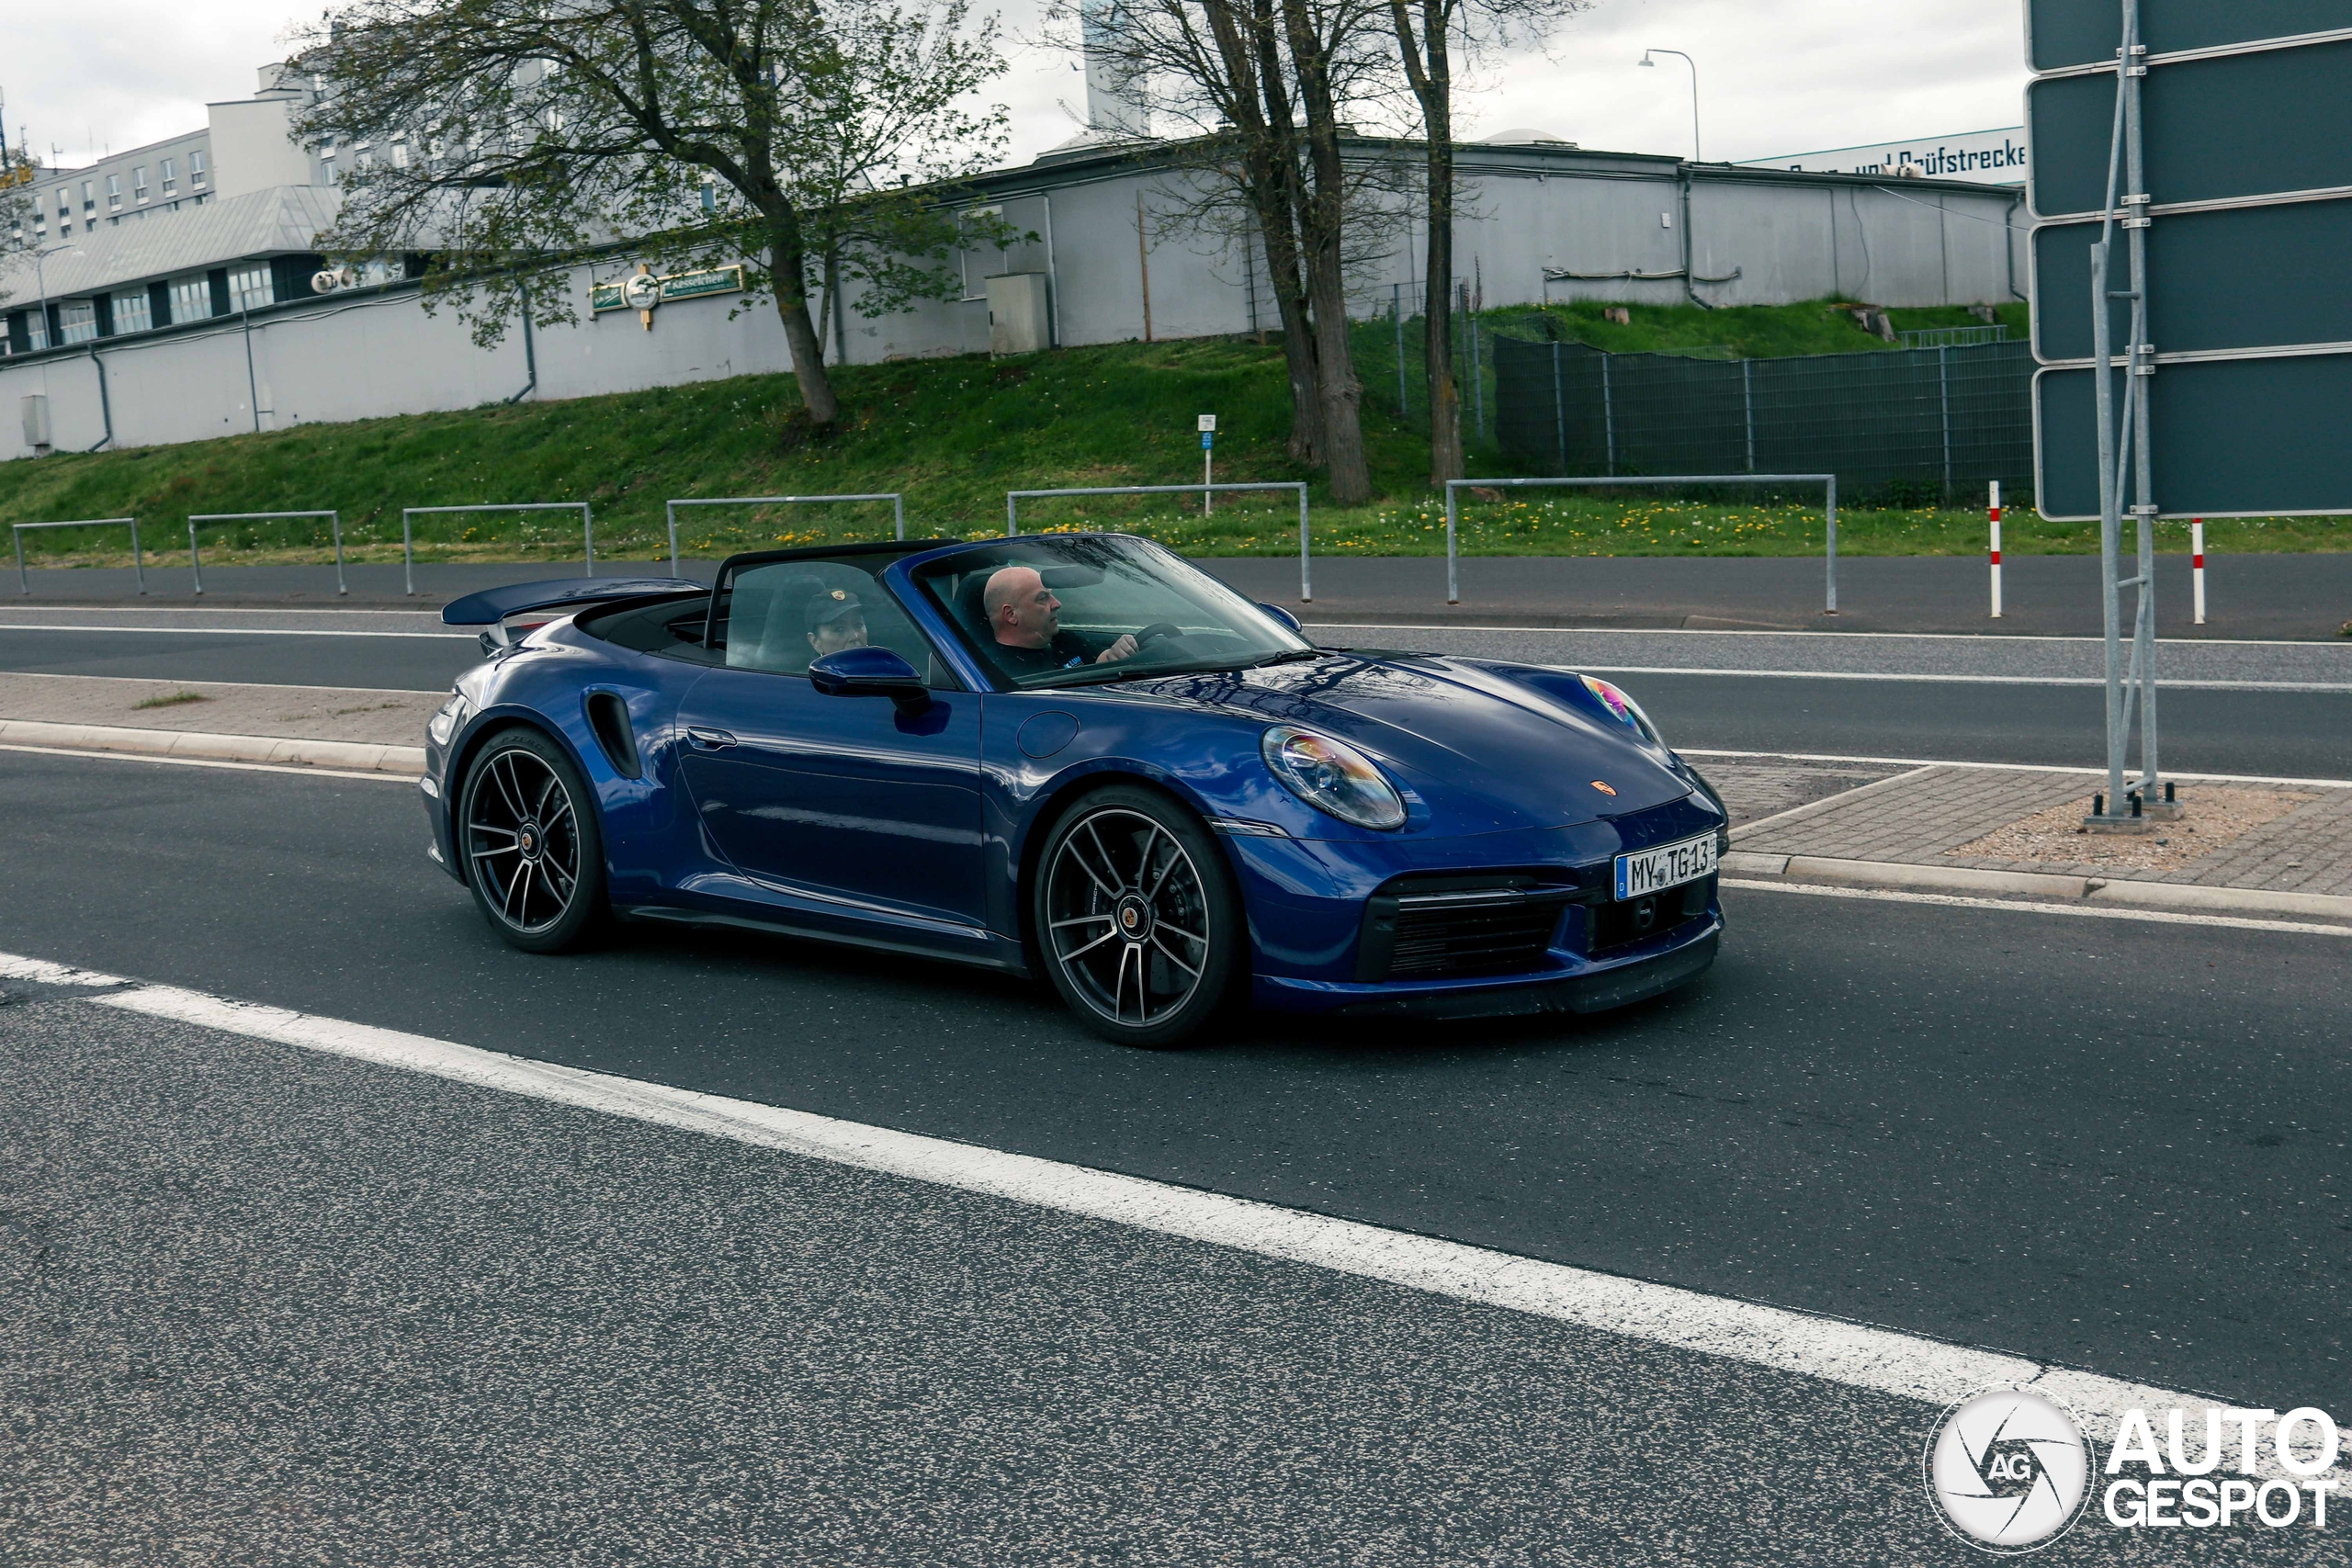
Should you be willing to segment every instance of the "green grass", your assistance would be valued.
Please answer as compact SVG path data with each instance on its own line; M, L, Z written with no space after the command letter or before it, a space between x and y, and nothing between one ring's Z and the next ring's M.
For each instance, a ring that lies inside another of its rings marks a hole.
M1311 481L1317 554L1423 554L1443 550L1442 501L1426 485L1426 444L1377 394L1380 367L1367 362L1364 428L1378 499L1366 508L1333 508L1323 484L1287 462L1288 402L1279 348L1238 339L1110 345L996 361L976 356L847 368L836 374L846 416L838 433L812 435L788 376L753 376L610 396L289 429L199 443L0 463L0 522L138 515L151 559L185 559L187 514L338 507L351 559L398 559L402 506L586 499L594 508L600 557L653 558L666 551L663 501L680 497L903 491L912 536L1000 534L1008 488L1195 482L1201 470L1195 414L1218 413L1217 479ZM1464 504L1461 545L1472 554L1808 554L1821 547L1818 505L1736 494L1687 504L1644 493L1521 492ZM1194 499L1024 502L1023 530L1114 525L1204 555L1295 553L1295 502L1276 495L1220 502L1206 520ZM1635 307L1633 329L1619 328L1581 305L1552 312L1577 331L1647 333L1634 347L1709 333L1748 352L1870 338L1820 304L1713 312ZM888 505L692 509L683 513L684 552L709 558L737 548L888 536ZM420 558L577 560L578 520L550 512L419 518ZM1840 549L1854 554L1976 553L1985 543L1983 513L1967 511L1844 513ZM326 559L323 521L204 525L206 563ZM2325 519L2214 523L2208 546L2218 552L2346 548L2345 530ZM42 565L127 563L128 539L119 530L25 535L28 556ZM2018 514L2007 525L2006 547L2016 553L2095 549L2095 529ZM1471 459L1487 473L1511 471L1489 450ZM2185 547L2185 531L2166 527L2167 547Z

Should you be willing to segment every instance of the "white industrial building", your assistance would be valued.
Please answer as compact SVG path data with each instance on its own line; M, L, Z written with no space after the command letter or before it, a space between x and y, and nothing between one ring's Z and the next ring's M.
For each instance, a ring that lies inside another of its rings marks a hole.
M626 251L573 269L582 320L560 330L518 331L484 351L456 311L424 314L413 260L373 263L322 298L316 237L337 212L336 164L405 157L407 148L298 148L286 132L305 85L272 66L254 97L212 105L208 130L40 180L43 209L29 251L6 271L0 402L25 414L0 422L0 457L179 442L304 423L594 394L791 367L775 310L722 291L683 288L643 325L636 309L589 310L592 298L634 269ZM2021 193L1979 183L1747 167L1583 149L1531 133L1507 135L1461 150L1465 193L1456 230L1457 267L1490 307L1574 298L1657 303L1774 304L1838 294L1894 307L1996 302L2023 297ZM1183 225L1203 179L1168 146L1097 135L969 184L970 197L1035 241L964 254L962 297L868 320L851 308L828 335L828 355L859 363L989 351L991 294L1000 301L997 347L1026 348L1272 331L1277 323L1258 248ZM1422 277L1421 237L1409 209L1400 209L1386 253L1357 267L1351 297L1367 313L1416 300ZM1349 156L1418 164L1418 144L1358 138ZM167 162L178 206L164 201Z

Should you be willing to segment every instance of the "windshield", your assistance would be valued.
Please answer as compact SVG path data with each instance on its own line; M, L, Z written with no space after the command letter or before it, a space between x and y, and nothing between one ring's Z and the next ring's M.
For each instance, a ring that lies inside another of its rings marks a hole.
M1020 537L938 559L914 571L919 587L943 610L989 668L1009 684L1029 689L1192 671L1227 670L1312 654L1311 645L1250 602L1170 552L1148 541L1122 535Z

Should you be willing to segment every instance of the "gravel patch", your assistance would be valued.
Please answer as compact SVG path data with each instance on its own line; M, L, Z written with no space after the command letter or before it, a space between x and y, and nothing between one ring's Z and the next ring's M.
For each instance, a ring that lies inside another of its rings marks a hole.
M2038 862L2146 872L2177 871L2319 797L2312 793L2253 787L2206 786L2183 798L2185 816L2145 835L2093 835L2081 826L2093 807L2090 794L2036 813L1944 852L1947 858Z

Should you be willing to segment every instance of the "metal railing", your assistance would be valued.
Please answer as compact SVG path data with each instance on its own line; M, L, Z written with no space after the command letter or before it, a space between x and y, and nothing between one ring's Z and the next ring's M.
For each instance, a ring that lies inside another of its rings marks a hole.
M901 492L875 492L871 493L673 499L664 502L673 577L680 575L679 538L676 508L684 506L788 504L831 502L891 502L894 511L895 537L902 542L906 536L903 500Z
M1447 604L1458 604L1457 545L1458 491L1464 488L1502 490L1514 488L1724 484L1748 486L1766 484L1820 483L1825 485L1826 583L1826 614L1838 615L1837 575L1837 477L1833 474L1742 474L1682 476L1619 476L1566 478L1465 479L1446 481Z
M198 540L198 524L209 522L306 518L325 516L331 519L338 596L348 596L338 510L264 512L226 514L190 514L187 519L191 565L196 597L204 595Z
M1302 603L1311 603L1310 547L1307 485L1301 481L1266 481L1184 485L1069 488L1007 491L1007 536L1018 536L1018 502L1023 499L1161 494L1200 494L1205 497L1219 493L1280 491L1295 491L1297 496Z
M581 510L582 516L585 576L594 577L593 519L589 502L577 502L492 503L463 505L428 506L404 508L402 513L404 582L405 594L414 596L412 519L424 514L477 513L495 511Z
M133 557L134 573L138 594L146 594L138 527L135 518L119 518L16 524L12 525L12 537L19 576L20 593L29 593L21 534L30 530L80 527L127 525L130 530Z
M1962 327L1902 330L1897 334L1906 349L1967 347L2007 341L2008 329L2005 323Z

